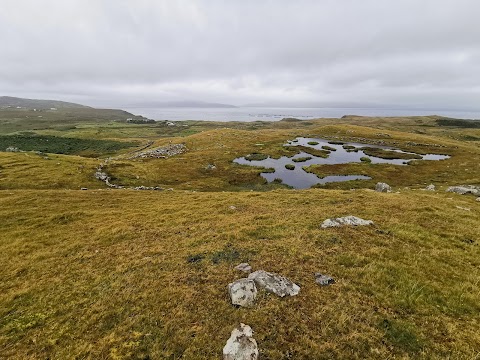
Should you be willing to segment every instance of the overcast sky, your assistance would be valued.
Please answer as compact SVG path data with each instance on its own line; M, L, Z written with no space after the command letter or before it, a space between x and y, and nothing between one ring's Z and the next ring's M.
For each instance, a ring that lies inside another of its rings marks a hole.
M0 95L68 100L96 106L121 106L177 100L197 100L228 103L236 105L263 102L373 105L433 109L480 109L480 1L476 0L250 0L190 0L0 0Z

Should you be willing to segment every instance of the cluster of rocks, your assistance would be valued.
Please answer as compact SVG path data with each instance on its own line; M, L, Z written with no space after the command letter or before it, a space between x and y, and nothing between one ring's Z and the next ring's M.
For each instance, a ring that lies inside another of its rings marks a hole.
M20 152L21 150L19 148L11 146L8 147L4 150L7 152Z
M164 190L163 188L158 186L152 187L143 186L139 186L137 187L133 187L130 189L135 190L144 190L157 191Z
M245 278L241 278L229 284L227 286L232 305L248 308L253 307L258 293L258 288L262 289L279 297L296 296L300 291L300 287L290 280L285 277L275 273L271 273L263 270L259 270L252 272L252 267L247 263L241 263L235 267L236 270L250 274ZM240 326L234 329L223 350L223 360L256 360L258 357L258 347L253 335L253 331L250 326L241 323ZM372 225L374 221L366 220L353 216L346 216L346 217L327 219L322 223L321 228L348 226ZM330 276L320 273L314 273L315 283L321 286L328 286L335 283L335 280Z
M290 296L294 296L298 294L300 290L299 286L288 279L278 274L267 272L263 270L258 270L249 274L247 278L242 278L228 284L228 291L233 305L237 305L243 307L253 307L258 292L257 287L263 289L280 297ZM242 263L235 269L245 272L251 271L251 266L246 263Z
M160 147L145 151L138 152L128 159L145 158L165 158L177 155L184 153L187 149L184 144L171 144L166 146Z
M300 287L285 277L275 273L267 272L263 270L258 270L249 274L247 278L242 278L233 282L228 285L228 291L233 305L249 308L253 306L258 292L257 287L281 297L294 296L300 292ZM259 353L257 343L253 337L253 331L250 326L241 323L239 327L235 328L223 349L223 360L256 360ZM316 283L322 286L326 286L336 283L332 277L315 272L314 277ZM234 268L247 274L253 269L248 263L241 263Z
M460 185L462 186L453 186L449 187L446 191L455 193L463 195L468 194L472 194L476 196L480 196L480 186L464 185Z

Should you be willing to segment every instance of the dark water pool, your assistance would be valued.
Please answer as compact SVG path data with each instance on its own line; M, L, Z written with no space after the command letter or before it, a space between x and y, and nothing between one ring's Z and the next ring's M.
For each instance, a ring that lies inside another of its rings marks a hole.
M316 184L324 184L332 182L338 182L354 180L366 180L371 178L363 175L344 175L328 176L321 178L314 174L305 172L303 168L311 165L326 164L341 164L361 162L360 158L369 158L372 164L382 163L400 165L405 165L414 159L397 159L399 158L387 159L366 155L360 148L366 147L380 149L393 153L406 154L422 158L418 160L443 160L449 158L449 155L426 154L424 155L411 153L389 147L376 145L356 143L351 143L333 144L326 139L300 137L290 141L284 146L302 146L318 150L322 150L322 146L327 146L336 150L330 151L327 158L312 155L302 151L292 157L283 157L276 159L268 158L264 160L248 160L244 157L235 159L234 162L240 164L274 169L274 172L266 172L261 174L267 181L271 182L275 179L281 179L283 183L298 189L304 189ZM302 162L295 162L292 160L306 157L312 158ZM296 166L293 170L289 170L284 167L288 164ZM314 145L308 143L313 142L319 143ZM352 147L347 150L343 147Z

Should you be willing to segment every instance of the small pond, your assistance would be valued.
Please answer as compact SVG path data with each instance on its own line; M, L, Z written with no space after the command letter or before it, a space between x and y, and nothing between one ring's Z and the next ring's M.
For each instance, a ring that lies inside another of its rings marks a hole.
M283 183L297 189L305 189L317 184L324 184L332 182L340 182L354 180L367 180L371 178L363 175L346 175L328 176L321 178L314 174L305 172L302 167L321 164L335 164L358 163L364 161L375 164L387 163L386 164L404 165L413 160L443 160L449 158L449 155L426 154L416 154L385 146L357 143L329 141L324 139L300 137L288 142L285 146L303 146L303 151L291 157L284 156L278 159L268 158L260 160L244 157L238 158L233 161L239 164L275 169L273 172L264 172L260 175L270 182L280 178ZM308 152L321 152L323 156L317 156ZM285 165L292 170L287 169Z

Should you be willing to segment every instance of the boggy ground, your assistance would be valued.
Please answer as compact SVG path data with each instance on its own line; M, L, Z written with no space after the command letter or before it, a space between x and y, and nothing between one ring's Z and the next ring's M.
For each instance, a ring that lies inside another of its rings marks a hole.
M44 128L36 130L21 122L21 129L49 136L129 142L139 145L112 153L109 148L97 158L74 155L0 152L0 358L13 359L211 359L221 357L221 351L232 330L241 321L253 327L262 359L419 359L475 359L480 347L479 235L480 205L471 194L463 196L445 192L447 185L480 184L480 129L464 122L440 122L434 117L390 118L351 117L343 119L246 123L185 122L171 128L161 124L136 125L121 123L74 121L65 129L58 114L53 126L44 118ZM407 166L365 164L329 165L308 168L320 176L346 173L367 174L372 180L329 184L324 188L298 191L283 189L281 184L266 184L256 168L234 164L234 158L257 152L277 157L293 153L282 145L298 136L327 138L337 141L379 142L413 152L452 155L449 160L417 162ZM254 309L235 309L229 302L226 284L244 275L233 270L234 266L247 260L253 268L282 273L302 287L299 296L282 299L261 292ZM188 151L167 159L129 159L135 149L154 147L183 142ZM170 186L174 191L107 190L105 184L93 178L97 167L103 162L113 182L127 186ZM325 218L352 215L375 221L375 227L319 229ZM315 284L313 275L316 271L335 277L337 283L325 288ZM377 193L370 190L378 180L392 184L394 193ZM438 187L436 192L420 190L432 182ZM2 133L11 135L11 127Z

